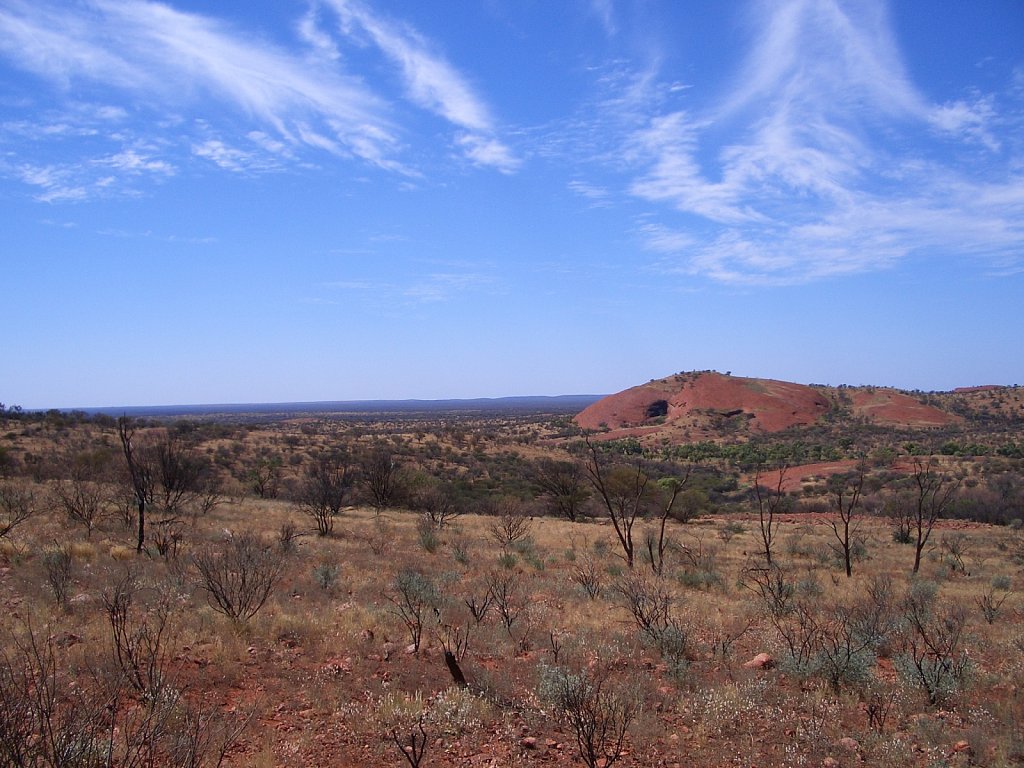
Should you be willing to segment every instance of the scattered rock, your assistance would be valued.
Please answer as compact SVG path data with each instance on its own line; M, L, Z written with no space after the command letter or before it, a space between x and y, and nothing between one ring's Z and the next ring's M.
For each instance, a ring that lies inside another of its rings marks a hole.
M953 746L953 753L964 753L969 754L973 751L969 742L966 740L961 739L956 742Z
M772 669L775 665L775 660L767 653L762 652L757 655L743 664L743 667L749 669Z
M860 747L859 742L852 738L847 736L840 739L837 743L837 745L846 751L851 753L859 751Z
M537 738L530 736L525 736L520 741L520 746L526 749L533 750L538 749Z

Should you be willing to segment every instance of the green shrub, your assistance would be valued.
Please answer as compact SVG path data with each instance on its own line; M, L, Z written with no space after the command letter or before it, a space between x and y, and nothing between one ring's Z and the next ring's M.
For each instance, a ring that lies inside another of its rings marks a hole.
M340 566L335 563L326 562L321 563L314 567L313 572L314 581L325 591L331 589L336 582L340 573Z

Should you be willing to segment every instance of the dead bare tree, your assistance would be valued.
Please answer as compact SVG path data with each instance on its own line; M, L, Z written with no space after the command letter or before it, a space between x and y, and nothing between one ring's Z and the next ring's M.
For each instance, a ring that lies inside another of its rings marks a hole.
M761 482L763 468L759 465L755 473L754 490L759 516L759 528L766 562L770 566L773 561L773 550L778 523L777 516L787 508L788 498L784 490L785 477L789 466L783 465L777 471L776 480L771 487L763 486ZM771 474L776 475L774 469Z
M918 573L924 548L926 547L936 522L953 500L962 482L962 478L954 478L939 469L933 458L926 461L919 458L914 458L913 487L916 492L914 502L912 523L913 527L915 553L913 573Z
M623 551L623 555L628 567L633 568L635 559L635 544L633 538L633 528L635 523L646 511L649 500L648 486L649 477L638 461L635 467L620 464L608 466L596 447L587 435L586 442L588 453L585 470L612 524Z
M156 440L152 434L148 443L137 442L135 424L127 416L118 419L118 431L126 464L135 507L137 512L137 552L145 548L147 513L158 514L157 524L164 526L172 525L178 521L186 508L200 498L203 490L204 463L186 444L173 434L164 434Z
M136 428L133 421L127 416L122 416L117 421L118 432L127 468L137 514L136 522L137 544L137 552L144 550L146 532L145 528L147 508L153 500L156 480L151 464L147 461L135 442Z
M834 475L828 480L828 492L833 514L827 521L836 539L844 561L846 576L852 577L852 555L854 543L859 527L860 521L858 514L860 510L865 477L868 468L866 462L860 461L854 473Z
M0 480L0 539L5 538L17 527L31 518L36 513L36 500L35 495L29 488L10 480Z

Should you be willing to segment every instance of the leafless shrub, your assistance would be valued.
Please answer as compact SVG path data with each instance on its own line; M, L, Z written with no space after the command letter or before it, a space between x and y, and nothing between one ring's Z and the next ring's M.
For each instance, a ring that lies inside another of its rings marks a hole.
M765 610L772 616L781 616L790 611L795 593L795 587L782 567L777 562L770 565L750 565L743 569L741 581L742 585L756 594Z
M36 508L35 494L26 486L5 479L0 481L0 539L7 537L14 529L28 520L35 514Z
M742 523L735 521L727 521L717 530L716 534L727 546L735 536L745 532L745 528Z
M534 465L531 476L541 496L545 498L551 510L574 523L583 516L583 507L589 496L583 469L575 462L542 459Z
M278 533L278 549L283 554L288 554L295 551L297 541L302 534L297 524L292 521L287 521L281 524Z
M73 564L73 559L69 550L65 547L55 547L43 553L42 560L48 584L53 595L56 604L62 608L67 608Z
M217 507L226 502L227 498L220 482L212 477L207 477L201 481L200 487L197 493L196 508L197 513L203 516L207 515Z
M321 456L306 468L298 492L298 500L299 508L313 519L319 536L329 536L333 533L335 521L347 499L353 483L353 474L350 470L347 456L335 454Z
M468 684L460 664L468 652L472 626L468 623L449 622L439 618L436 636L442 648L446 666L455 684L461 688L466 688Z
M104 676L94 669L73 667L68 657L60 654L52 633L35 631L29 624L22 633L5 640L0 657L0 764L28 768L48 766L55 768L147 768L158 765L173 768L218 768L250 718L235 719L212 707L191 705L174 687L163 686L159 695L130 698L124 675Z
M483 595L477 595L471 594L464 597L464 602L476 624L482 623L490 611L494 603L494 598L489 586Z
M885 728L898 704L900 696L899 687L876 680L869 684L864 694L864 703L868 718L869 727L880 735L885 732Z
M419 768L424 757L429 739L425 727L426 714L421 714L411 726L400 731L397 727L392 729L390 735L392 741L412 768Z
M976 599L985 619L986 623L990 625L994 624L1001 612L1002 607L1010 596L1010 580L1006 577L994 577L985 592Z
M138 603L143 590L133 573L127 572L111 589L104 592L101 599L111 631L111 640L114 659L129 685L138 693L151 698L158 696L165 683L172 654L170 621L171 603L167 595L158 595L156 603L146 608Z
M281 575L281 562L279 557L255 535L247 532L232 537L218 546L208 546L195 554L193 559L200 576L199 585L207 594L211 607L227 616L235 623L246 622L259 611L269 598Z
M961 689L966 682L971 669L969 659L963 649L967 622L967 613L961 605L939 606L936 600L937 586L929 582L917 582L912 584L903 604L903 617L908 626L902 654L896 659L896 666L903 676L918 684L925 692L931 705L938 704Z
M418 571L411 569L403 569L397 573L393 581L391 591L385 593L385 597L393 606L392 612L401 620L409 632L411 645L414 652L419 651L425 624L431 614L436 615L441 606L442 598L435 584L431 578Z
M967 574L966 564L964 559L970 547L967 536L961 532L941 537L939 549L951 572L963 574Z
M210 705L201 700L198 704L182 708L174 722L175 727L169 733L167 752L170 765L182 768L221 768L228 754L248 726L255 714L255 709L228 714L223 712L215 705Z
M768 619L778 634L785 648L786 654L785 664L788 669L800 676L808 676L813 670L814 658L820 647L822 628L812 604L806 599L793 600L784 613L768 612Z
M159 520L153 526L151 540L159 556L166 560L177 560L185 535L185 524L178 520Z
M573 673L560 667L543 667L539 689L540 696L551 703L572 729L580 758L588 768L609 767L622 755L625 737L630 725L639 714L641 707L638 697L613 688L605 676L585 672Z
M589 553L577 558L573 563L571 570L571 579L580 586L591 600L597 600L601 595L604 588L604 579L602 571L593 557Z
M953 502L963 481L963 477L952 477L942 471L934 458L925 461L915 457L912 488L912 495L908 501L911 505L909 513L912 528L911 537L915 550L913 573L919 572L922 555L937 521Z
M557 664L564 645L564 637L562 632L558 630L553 629L548 632L549 645L548 649L552 655L553 662Z
M90 700L83 687L71 687L52 637L27 626L23 636L5 638L4 648L0 653L0 763L11 766L63 766L77 765L76 759L86 759L103 740L107 726L102 706L110 702Z
M469 624L451 623L440 621L436 630L436 636L442 648L446 653L450 653L455 660L462 661L468 653L471 633L471 628Z
M57 480L52 487L52 497L54 502L64 513L68 521L84 527L86 531L86 538L90 538L95 527L106 514L108 501L107 491L102 484L76 474L70 479Z
M631 574L617 581L613 589L623 598L641 633L652 640L656 640L671 624L672 617L671 612L673 596L663 579L636 574Z
M507 498L499 501L495 506L496 518L488 525L488 530L492 538L499 546L508 547L518 542L528 540L532 527L532 520L518 500Z
M840 603L825 611L818 621L817 634L818 646L813 661L813 673L823 677L836 692L844 685L865 683L869 680L875 660L872 648L873 639L861 633L855 611Z
M893 580L888 575L875 575L867 583L863 597L853 603L852 616L857 632L868 641L872 650L880 655L887 655L897 632L899 624Z
M771 472L773 482L768 486L763 486L761 482L764 468L759 465L755 474L754 487L754 494L758 509L759 531L766 565L770 567L773 563L773 555L780 515L790 509L792 500L785 492L785 477L789 467L785 465Z
M718 549L716 545L704 542L704 536L698 533L693 533L686 541L675 546L683 565L684 569L679 578L684 585L700 588L706 588L723 583L718 570Z
M390 450L382 445L362 456L361 463L363 483L370 497L371 503L378 515L399 500L404 490L401 478L400 467Z
M746 611L731 613L723 617L713 631L710 644L713 653L724 661L730 658L736 642L744 636L755 624L755 617Z
M433 483L419 489L413 496L411 503L412 509L421 512L432 524L438 531L442 530L454 519L460 516L462 512L450 487L442 484Z
M427 553L434 553L441 544L441 539L438 533L440 529L438 525L429 514L425 514L420 515L416 522L416 526L417 536L421 546Z
M378 556L382 556L388 552L394 539L394 526L382 516L377 515L373 522L373 528L366 538L367 545L373 553Z
M519 619L524 615L527 608L527 600L522 591L519 574L508 571L499 571L495 570L488 573L486 578L489 591L507 633L512 640L523 646L528 642L528 629L517 640L513 628L520 625Z
M639 462L634 466L610 464L600 450L587 436L586 441L588 452L584 469L613 527L622 549L622 555L628 568L632 569L635 561L635 546L633 531L636 521L644 516L650 507L653 495L649 476Z

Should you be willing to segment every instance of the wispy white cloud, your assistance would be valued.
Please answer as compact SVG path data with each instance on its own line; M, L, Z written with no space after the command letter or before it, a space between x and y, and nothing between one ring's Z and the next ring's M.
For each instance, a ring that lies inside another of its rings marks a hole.
M319 27L318 10L317 6L311 6L297 24L297 29L301 38L307 43L321 56L331 61L337 61L341 59L341 54L333 38Z
M16 168L16 174L24 183L37 188L36 198L42 202L70 202L84 200L89 196L89 187L76 183L73 170L52 165L42 166L24 164Z
M510 149L499 140L475 134L462 134L457 139L457 143L463 150L465 154L474 164L481 166L492 167L504 173L509 174L514 172L521 166L521 161L513 155Z
M361 296L378 304L388 306L405 303L414 305L444 303L464 294L483 289L494 284L493 277L481 271L468 270L433 272L411 275L405 282L358 279L349 279L333 281L323 284L327 288Z
M611 192L605 187L593 184L580 180L573 180L568 182L567 186L573 193L589 200L591 207L606 207L610 206Z
M390 21L373 12L358 0L326 0L340 17L340 30L348 36L364 33L384 55L399 67L408 96L416 104L464 130L456 139L456 143L463 148L465 155L478 165L490 166L507 173L515 170L519 164L510 148L496 137L493 119L487 106L463 76L414 29L409 26Z
M647 222L639 225L638 231L649 249L657 252L673 254L692 248L697 242L696 238L690 233L680 229L672 229L660 223Z
M431 303L446 301L461 293L477 288L490 283L490 279L480 274L470 273L435 273L426 276L418 282L403 289L403 295L418 302Z
M589 0L589 8L590 12L598 21L607 35L612 36L616 35L618 31L616 20L613 0Z
M117 171L134 175L145 174L152 174L166 176L174 175L176 171L175 167L164 160L156 159L151 155L136 149L125 149L115 154L95 160L97 165L110 168Z
M252 153L228 146L222 140L210 139L192 146L192 151L195 155L209 160L223 169L235 172L245 172L251 168L253 159Z
M911 83L902 65L883 4L866 0L788 0L756 4L754 28L762 30L731 87L710 107L692 112L658 109L658 101L647 102L645 122L629 133L623 157L635 174L628 191L640 199L670 207L694 228L695 237L676 240L668 234L681 230L666 213L663 225L641 227L640 237L652 251L678 255L669 269L739 283L796 283L888 267L911 254L982 255L992 261L1019 260L1024 244L1024 176L997 157L1002 145L994 128L1001 120L993 97L980 95L940 105L930 103ZM616 108L645 105L630 89ZM987 152L992 165L978 162L977 151ZM922 147L911 155L904 147Z
M155 151L141 145L124 147L117 151L81 161L38 163L24 162L12 167L0 164L0 172L5 171L36 190L34 197L41 202L78 202L97 197L112 197L137 196L139 181L161 181L177 174L177 166L156 156Z
M10 0L0 11L0 55L64 89L85 85L113 87L133 94L150 109L178 109L211 97L261 122L260 133L289 145L355 157L390 170L403 170L394 156L401 145L386 102L356 78L345 73L331 57L329 44L317 36L314 23L308 19L299 24L300 34L316 55L294 53L253 38L211 18L145 0L87 0L71 5L43 0ZM124 117L124 109L112 107L108 119Z
M978 99L972 103L961 100L933 107L930 114L931 123L939 130L948 134L961 137L966 140L980 143L992 152L999 152L1001 145L989 128L996 117L994 98L990 95Z

